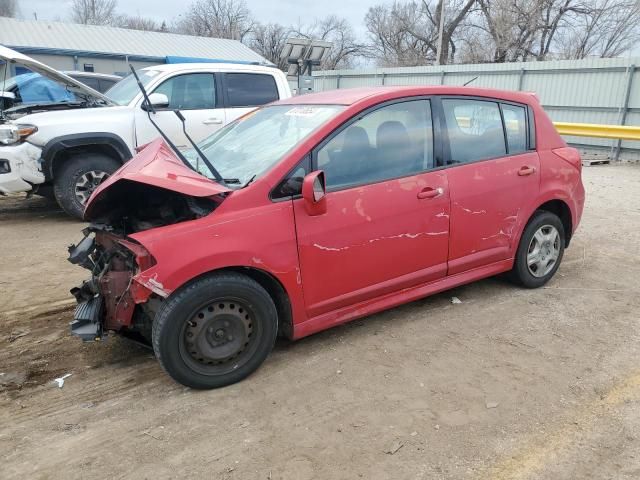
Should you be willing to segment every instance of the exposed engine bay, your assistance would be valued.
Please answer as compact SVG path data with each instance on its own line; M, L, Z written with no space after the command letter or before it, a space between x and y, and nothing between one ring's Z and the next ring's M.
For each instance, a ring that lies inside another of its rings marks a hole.
M222 196L211 198L194 197L166 189L131 181L121 180L115 184L97 200L91 210L91 216L87 219L104 229L124 236L144 230L201 218L211 213L224 200Z

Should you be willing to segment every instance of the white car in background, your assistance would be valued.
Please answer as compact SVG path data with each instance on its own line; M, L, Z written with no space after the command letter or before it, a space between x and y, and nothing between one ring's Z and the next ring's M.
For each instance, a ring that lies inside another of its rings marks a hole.
M0 46L0 60L21 65L62 85L73 94L74 101L15 104L0 113L0 193L30 192L53 195L63 209L71 215L81 219L85 202L97 186L135 153L135 149L159 136L143 106L143 97L133 76L126 77L103 94L86 86L81 82L13 50ZM191 147L173 110L179 109L186 119L187 132L195 142L201 141L226 124L259 106L280 99L289 98L291 94L285 74L276 68L262 65L227 63L186 63L147 67L137 72L156 111L152 118L180 150ZM15 95L3 91L0 78L0 97L15 101Z

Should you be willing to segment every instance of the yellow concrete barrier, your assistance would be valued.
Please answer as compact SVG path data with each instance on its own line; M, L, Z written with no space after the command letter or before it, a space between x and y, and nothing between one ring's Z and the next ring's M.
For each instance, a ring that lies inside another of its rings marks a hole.
M557 131L562 135L602 138L626 140L640 140L640 126L626 126L608 125L586 124L559 122L554 122Z

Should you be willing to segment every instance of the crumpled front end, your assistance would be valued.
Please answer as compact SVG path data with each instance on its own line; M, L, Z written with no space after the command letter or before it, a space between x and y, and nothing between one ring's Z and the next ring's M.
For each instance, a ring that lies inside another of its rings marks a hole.
M23 142L18 144L6 146L0 146L0 193L3 194L31 191L34 185L42 184L46 179L41 169L40 159L42 151L40 148L27 142Z
M151 289L145 286L149 279L141 280L141 274L155 264L155 260L142 246L111 233L92 226L85 230L85 237L78 245L70 247L69 261L89 269L92 273L91 278L71 290L78 303L71 327L72 332L85 341L101 340L107 331L138 333L144 338L148 338L150 322L144 317L148 315L147 307L138 310L135 306L147 304L152 296L162 299L164 292L160 289Z

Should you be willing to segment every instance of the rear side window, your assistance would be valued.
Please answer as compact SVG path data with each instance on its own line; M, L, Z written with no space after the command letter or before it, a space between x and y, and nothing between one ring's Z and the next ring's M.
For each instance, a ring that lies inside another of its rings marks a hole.
M215 84L214 75L210 73L196 73L192 74L186 74L173 77L167 80L154 90L154 93L161 93L166 95L169 100L169 104L168 109L197 110L198 109L211 109L215 108Z
M451 153L450 163L464 163L498 157L506 155L505 137L498 103L489 101L461 99L445 99L442 101L446 121Z
M238 73L226 73L226 83L229 107L250 107L263 105L279 99L278 91L274 77L272 75L262 74Z
M91 88L100 92L99 81L97 78L89 77L83 77L82 76L75 78L78 80Z
M102 93L106 92L109 89L117 82L114 80L100 79L100 87L98 90Z
M509 154L515 154L522 153L527 151L527 133L526 112L524 107L507 104L502 104L502 108L503 114Z

